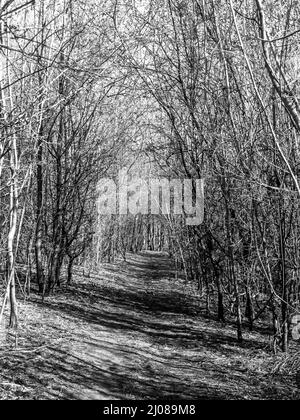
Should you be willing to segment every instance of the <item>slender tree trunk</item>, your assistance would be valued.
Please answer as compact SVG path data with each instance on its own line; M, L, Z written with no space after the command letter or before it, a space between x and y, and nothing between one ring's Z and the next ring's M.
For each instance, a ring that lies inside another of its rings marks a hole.
M285 227L284 225L285 221L281 201L279 204L280 232L280 236L279 240L280 244L280 269L281 273L280 274L282 285L282 301L281 305L282 315L282 351L286 353L289 347L288 339L289 329L288 321L289 311L289 298L287 277L286 266L286 250Z
M11 214L10 230L8 238L8 259L9 263L8 268L8 281L10 285L10 291L9 295L10 305L10 328L17 328L18 322L17 304L16 293L15 268L14 244L14 240L16 231L17 223L17 202L14 188L16 187L12 186L11 189L11 206L10 210ZM14 180L12 183L14 184Z
M224 303L224 298L222 290L221 282L219 277L217 277L216 282L217 282L218 294L218 321L223 322L225 322L225 318Z
M45 277L43 268L42 257L42 251L43 229L42 213L43 205L43 146L42 142L43 134L43 122L41 122L39 137L38 147L37 162L37 173L36 177L37 181L37 198L36 221L36 232L35 247L36 267L36 271L37 281L39 288L39 292L42 293L44 292L45 284Z
M45 294L46 282L43 264L43 253L42 249L43 241L43 205L44 201L43 168L43 149L45 129L44 126L44 92L43 94L45 80L44 73L40 71L39 76L39 94L40 98L39 111L40 114L39 129L37 147L37 158L36 181L37 188L36 193L37 194L36 215L35 250L36 273L37 279L37 283L39 287L39 292L44 295ZM37 17L39 25L42 29L40 35L40 48L38 62L39 68L43 66L41 59L44 49L44 6L41 5Z
M75 260L71 258L69 258L67 272L67 284L70 285L72 284L73 273L73 269L74 263Z
M240 293L238 279L235 269L234 252L231 213L229 206L229 193L225 185L223 185L223 190L225 195L226 217L227 242L228 254L228 263L230 279L233 286L235 298L236 309L237 331L237 337L239 342L243 342L243 334L242 315Z
M249 323L249 327L250 331L253 331L254 323L254 314L253 303L250 290L248 286L246 288L246 318L247 318Z
M14 131L14 126L5 129L9 147L9 160L10 166L9 195L10 199L9 212L9 230L7 240L7 289L10 305L10 327L16 329L18 324L18 311L16 293L15 264L15 240L17 232L18 216L18 160L17 137ZM8 87L1 96L2 116L4 121L10 125L14 115L14 106L12 82L11 61L9 55L9 51L3 60L1 79L6 81ZM4 24L0 24L0 39L3 44L7 44L8 50L10 49L10 36L4 37L2 32ZM7 293L4 300L1 316L2 315L6 304ZM0 9L2 9L2 1L0 0Z

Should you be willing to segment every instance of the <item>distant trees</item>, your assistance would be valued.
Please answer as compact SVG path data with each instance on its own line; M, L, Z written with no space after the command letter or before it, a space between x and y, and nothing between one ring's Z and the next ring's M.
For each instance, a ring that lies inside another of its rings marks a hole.
M152 166L163 176L179 178L206 178L206 215L204 225L194 228L185 226L177 217L171 221L160 219L169 238L165 245L189 280L195 281L206 296L207 310L216 295L219 320L224 321L228 312L233 311L236 315L238 340L242 341L245 320L251 330L260 317L271 316L274 332L274 346L287 350L291 315L299 303L299 266L298 262L299 226L299 152L298 113L299 78L298 59L299 32L297 25L298 7L295 3L276 5L270 1L262 2L258 0L241 4L232 0L220 3L213 0L202 2L195 0L185 3L175 0L167 0L163 5L153 2L139 5L127 4L126 19L122 7L116 3L114 18L116 35L122 46L122 63L141 98L147 98L152 114L151 122L147 126L153 133L144 150L156 163ZM143 232L145 247L147 233ZM149 222L156 224L155 218Z
M17 325L16 281L25 273L27 293L29 289L28 278L35 279L43 296L61 284L62 268L67 267L67 279L71 282L74 263L84 252L91 242L96 214L95 207L97 182L113 162L113 157L110 152L114 139L103 134L105 130L111 130L111 137L114 130L113 124L103 127L106 113L105 108L108 93L114 88L115 82L111 77L112 71L108 64L113 47L109 38L109 22L104 20L105 6L101 10L91 1L89 5L71 0L26 2L16 1L0 3L1 17L1 82L1 153L0 160L1 182L1 218L4 228L1 234L1 244L7 238L5 248L1 254L1 262L6 272L5 285L7 292L2 303L1 318L8 299L10 303L12 328Z

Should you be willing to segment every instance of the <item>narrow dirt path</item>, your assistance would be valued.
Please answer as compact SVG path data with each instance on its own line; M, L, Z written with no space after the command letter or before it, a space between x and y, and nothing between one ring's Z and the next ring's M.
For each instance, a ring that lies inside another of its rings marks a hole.
M266 367L272 363L272 358L266 350L268 338L258 333L246 334L245 344L241 346L236 343L234 326L225 327L205 316L196 292L182 281L175 281L172 263L165 255L146 253L139 256L130 256L126 264L106 265L101 273L93 273L90 279L84 279L78 274L75 286L50 299L43 305L38 301L27 303L22 308L24 318L27 322L21 334L27 346L28 336L37 351L21 353L7 354L0 362L2 381L10 380L11 386L3 391L18 398L55 399L59 398L78 399L204 399L283 399L299 398L293 378L274 377L270 375Z

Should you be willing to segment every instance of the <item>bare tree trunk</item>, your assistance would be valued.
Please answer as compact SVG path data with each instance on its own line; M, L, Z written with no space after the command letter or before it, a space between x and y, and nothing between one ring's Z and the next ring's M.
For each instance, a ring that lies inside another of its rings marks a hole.
M10 307L10 328L17 328L18 322L17 304L16 295L15 267L14 243L17 227L18 198L17 197L17 188L15 163L13 155L16 151L16 143L13 139L13 145L11 153L11 169L12 177L11 181L10 202L10 226L8 238L8 282L10 289L9 293Z
M246 318L248 319L250 331L253 331L254 323L254 314L253 303L249 286L247 284L246 291L246 300L247 298L246 307Z
M289 306L289 298L287 277L286 262L286 257L285 220L285 216L283 213L282 204L280 200L279 205L279 221L280 225L279 229L280 257L280 274L282 285L282 302L281 306L282 314L282 351L286 353L289 347L288 338L289 328L288 324ZM281 200L281 197L278 198Z
M37 163L37 199L36 222L36 234L35 245L36 267L37 282L38 284L40 293L44 293L45 285L45 279L42 261L42 247L43 229L42 220L43 198L43 147L42 143L43 133L43 122L41 122L41 126L39 136L38 150Z
M221 282L220 281L220 277L217 277L216 282L217 282L218 294L218 321L223 322L225 322L225 318L224 303L224 298L222 290Z
M3 28L1 23L0 28L1 33L0 38L2 44L7 46L7 52L3 59L1 79L5 80L7 88L4 89L4 93L1 97L2 115L3 120L7 123L8 128L5 129L5 135L8 140L9 162L10 169L9 190L10 203L9 206L9 228L7 240L7 292L5 296L1 313L1 318L5 308L7 295L10 303L10 327L16 329L18 324L18 313L16 293L15 268L15 248L14 244L17 232L18 214L18 183L17 179L18 169L18 161L17 138L14 129L14 125L10 123L14 116L14 108L13 93L11 75L11 61L9 56L10 46L10 35L4 37L2 32ZM0 0L0 8L2 11L2 1Z
M67 272L67 284L70 285L72 284L73 271L74 261L76 260L69 257Z
M44 75L42 71L39 75L39 86L40 102L39 109L40 117L37 147L37 170L36 174L37 190L36 226L35 241L35 247L36 269L37 281L39 288L39 292L45 294L45 277L42 258L43 256L42 248L43 234L43 204L44 200L43 179L43 153L44 131L45 131L43 118L44 108L43 94L44 84ZM41 4L38 16L39 27L42 27L41 36L40 48L38 60L38 65L42 67L41 57L43 56L44 44L43 40L44 38L44 6Z

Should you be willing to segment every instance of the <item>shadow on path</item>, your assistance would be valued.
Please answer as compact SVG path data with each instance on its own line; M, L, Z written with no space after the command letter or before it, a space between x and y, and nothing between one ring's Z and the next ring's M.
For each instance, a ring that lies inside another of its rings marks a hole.
M34 314L41 313L41 318L36 328L43 326L45 334L45 346L32 354L12 353L0 360L3 381L10 381L13 375L16 396L24 399L34 394L37 399L196 399L201 400L250 399L290 399L295 391L290 382L280 377L272 378L264 373L258 373L250 358L259 355L264 358L265 341L259 336L248 336L243 346L237 345L234 328L223 328L215 321L205 318L198 298L187 291L187 285L180 281L175 282L172 263L166 256L145 252L139 256L129 256L128 264L108 266L100 273L94 273L90 280L77 277L75 286L50 299L43 306L37 299L34 303ZM28 334L34 339L34 331L27 330Z

